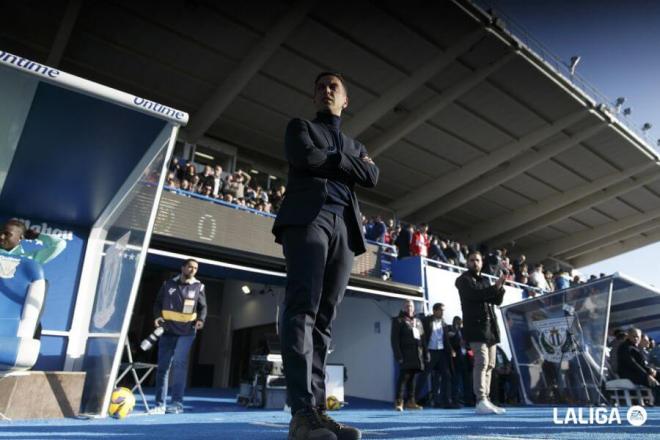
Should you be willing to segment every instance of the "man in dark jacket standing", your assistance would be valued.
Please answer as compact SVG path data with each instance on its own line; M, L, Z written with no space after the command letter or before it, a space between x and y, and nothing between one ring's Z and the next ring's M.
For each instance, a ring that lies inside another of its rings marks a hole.
M188 355L197 331L203 328L207 313L205 293L205 286L195 276L198 270L198 262L193 259L187 259L182 266L180 274L164 283L158 293L153 309L155 327L164 327L164 332L159 341L158 358L158 366L156 384L156 408L152 411L155 415L167 412L165 407L169 372L171 367L173 373L172 384L172 406L166 409L168 413L183 413L183 396L187 374Z
M397 383L395 403L395 410L404 411L404 386L409 397L405 400L405 409L419 410L423 408L415 402L416 376L424 369L425 363L428 359L428 353L426 347L423 323L415 315L415 307L413 301L409 300L404 303L401 311L397 317L393 318L391 330L391 344L395 359L399 366L399 374Z
M423 318L423 324L425 340L425 344L429 353L429 360L426 373L431 375L431 383L430 404L433 406L441 406L444 408L458 408L457 398L457 394L452 392L453 360L456 354L451 345L449 337L449 329L444 320L444 304L440 303L435 303L432 308L432 314Z
M496 344L500 342L499 331L494 306L502 303L505 291L503 286L506 279L506 274L502 274L492 286L488 277L481 274L483 262L481 252L476 251L469 253L467 262L468 270L458 277L455 284L459 292L462 307L464 327L464 336L474 353L473 386L477 401L475 409L477 413L482 414L494 413L502 414L506 411L492 404L488 397L490 389L491 374L496 362Z
M315 81L314 101L318 111L315 120L292 119L287 126L285 138L285 152L289 167L287 190L273 227L277 243L282 243L287 269L287 280L281 329L282 351L289 404L293 415L289 430L289 439L350 440L362 438L359 430L336 423L326 414L325 371L327 352L331 339L331 324L348 283L354 256L366 252L361 226L361 215L353 186L372 187L376 185L379 171L362 144L340 132L341 113L349 105L345 81L340 73L325 72L318 75Z

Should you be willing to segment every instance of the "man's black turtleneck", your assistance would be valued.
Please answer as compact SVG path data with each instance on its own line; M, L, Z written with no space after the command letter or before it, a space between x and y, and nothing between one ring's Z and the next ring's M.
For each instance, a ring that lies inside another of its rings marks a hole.
M337 180L328 179L326 186L328 194L322 209L330 211L342 216L346 207L352 206L351 201L351 190L346 184ZM343 142L340 130L341 122L341 118L330 113L318 112L316 119L312 122L322 124L326 126L332 135L332 144L328 151L329 154L336 154L343 151Z

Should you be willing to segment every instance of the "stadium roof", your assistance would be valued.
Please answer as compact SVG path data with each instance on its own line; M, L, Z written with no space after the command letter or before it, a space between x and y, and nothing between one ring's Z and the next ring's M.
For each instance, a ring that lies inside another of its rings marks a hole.
M343 71L349 83L350 106L344 117L343 130L363 141L381 168L379 187L360 193L363 199L413 222L429 222L434 230L467 242L512 245L514 253L525 252L532 261L550 257L580 267L660 240L660 172L657 153L621 119L607 100L536 47L529 47L507 30L508 23L488 15L467 1L355 2L337 4L282 1L119 1L87 2L58 0L50 2L11 2L5 6L5 20L0 31L0 48L71 73L190 112L192 118L183 136L191 142L212 138L237 147L241 158L273 174L283 175L285 169L282 142L284 128L290 117L314 114L310 99L313 79L320 70Z

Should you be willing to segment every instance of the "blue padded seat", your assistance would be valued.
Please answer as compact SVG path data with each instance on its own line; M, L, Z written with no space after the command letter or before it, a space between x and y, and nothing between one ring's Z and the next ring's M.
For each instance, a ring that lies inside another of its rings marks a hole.
M0 254L0 373L29 369L35 364L39 354L40 342L35 336L46 294L46 282L41 264L25 257L4 254Z

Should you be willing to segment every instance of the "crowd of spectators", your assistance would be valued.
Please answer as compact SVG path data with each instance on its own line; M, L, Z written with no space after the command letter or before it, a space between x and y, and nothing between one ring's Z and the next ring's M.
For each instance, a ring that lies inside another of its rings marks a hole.
M586 282L578 274L572 275L564 270L552 271L544 269L543 264L539 263L530 264L523 253L512 259L507 248L489 250L485 245L475 248L431 232L427 224L414 225L397 223L392 218L385 221L379 216L369 218L363 217L363 231L367 239L396 247L398 258L403 258L411 256L421 256L453 266L465 268L469 252L473 250L479 250L484 257L483 273L497 277L504 273L509 281L533 287L535 289L525 289L523 297L533 297L542 292L551 292L575 286ZM598 278L594 275L591 275L588 282Z
M507 280L534 287L523 292L524 297L535 296L541 292L550 292L574 286L586 282L577 275L572 275L562 270L554 272L547 270L539 263L530 264L522 254L513 259L506 248L491 250L484 246L477 249L430 231L427 224L414 225L400 223L391 218L386 221L380 216L369 218L363 216L363 232L368 240L396 247L398 259L413 256L422 256L451 266L466 267L468 253L472 250L479 250L484 258L483 273L498 277L503 273L507 274ZM225 172L220 164L204 165L202 171L198 172L198 165L190 161L181 161L177 158L173 158L169 165L165 186L172 191L184 191L217 200L226 204L253 209L268 214L276 214L284 197L286 189L283 184L270 189L254 184L251 174L239 169L232 173ZM588 281L598 278L592 275Z
M205 165L202 172L197 172L197 167L191 160L182 164L177 158L173 158L169 166L165 186L173 190L182 190L241 207L251 208L269 214L276 214L279 208L285 193L285 186L281 185L269 190L252 183L252 175L240 169L232 173L225 173L221 165Z

